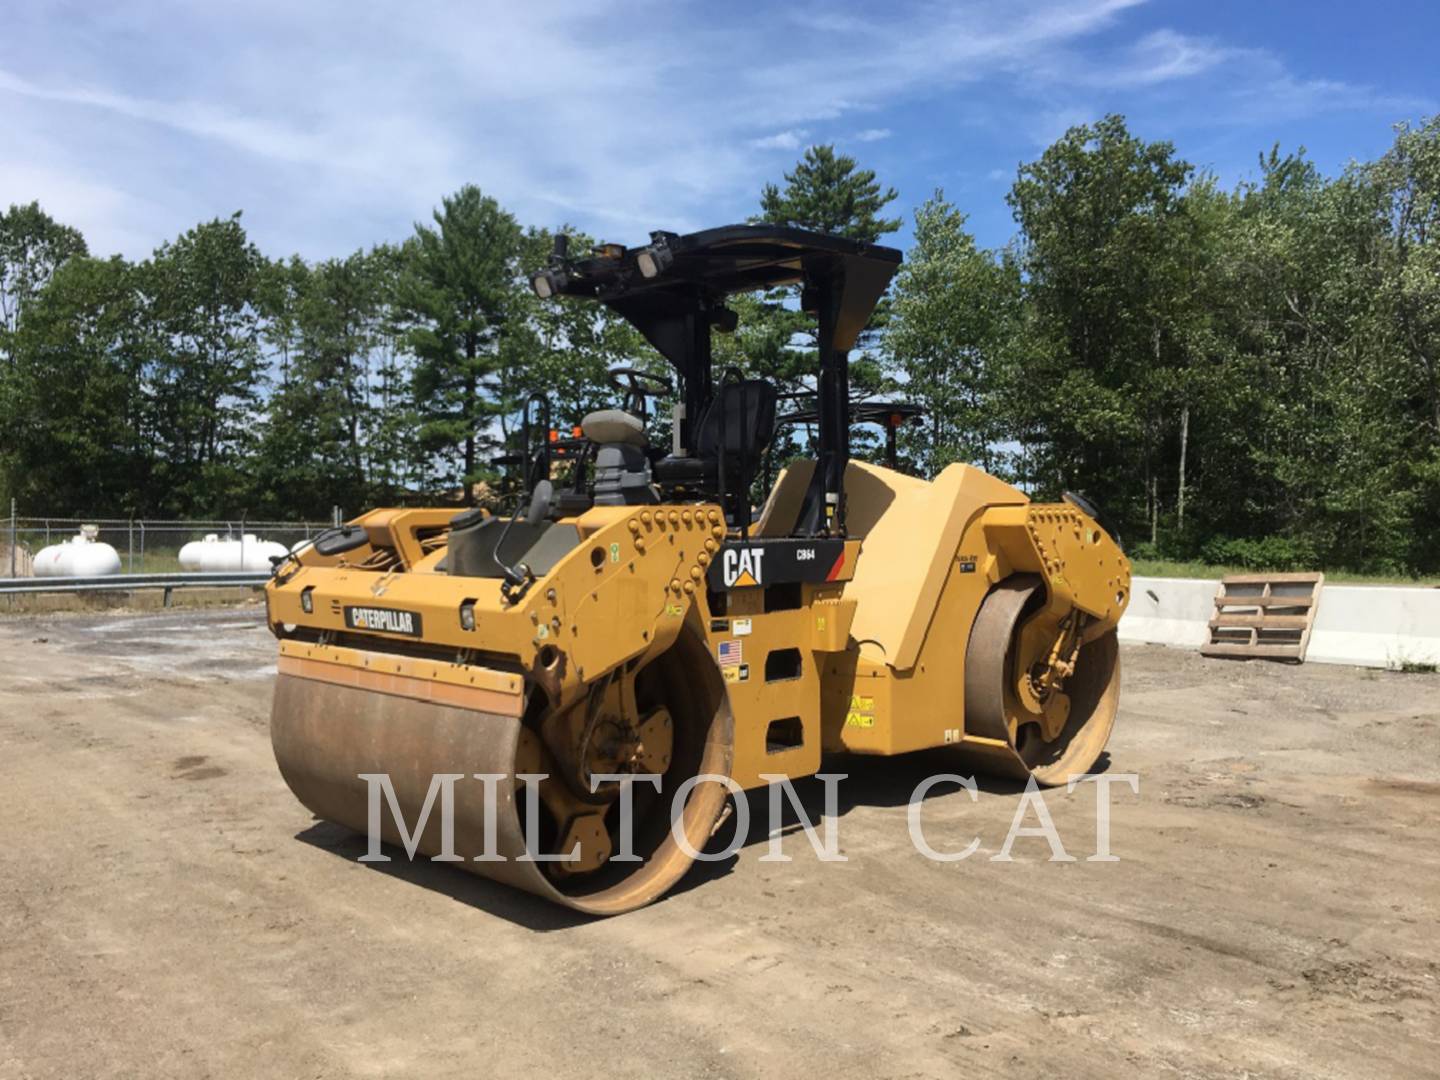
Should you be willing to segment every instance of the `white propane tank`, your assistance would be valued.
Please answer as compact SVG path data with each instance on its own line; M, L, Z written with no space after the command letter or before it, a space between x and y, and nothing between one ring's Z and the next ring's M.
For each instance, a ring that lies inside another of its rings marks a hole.
M271 541L263 541L253 534L244 534L243 540L229 539L207 542L199 546L199 571L209 573L232 573L242 571L268 571L272 569L271 556L285 556L288 550L281 544Z
M269 572L272 568L271 557L282 557L288 555L288 550L284 545L271 541L259 540L252 536L247 536L243 547L241 569L248 571L260 571Z
M54 566L62 552L63 545L55 545L51 544L41 549L35 556L32 563L32 572L35 577L46 577L55 576Z
M65 575L79 577L96 577L113 575L121 572L122 564L118 552L110 544L84 538L78 538L70 544L67 554L62 563Z
M206 535L202 540L189 542L182 546L178 554L178 560L183 571L194 572L200 570L201 558L205 545L218 543L219 539L217 534L212 533Z
M238 560L239 544L232 539L217 539L213 541L207 540L200 548L197 568L200 572L211 573L225 572L238 568ZM230 565L232 561L237 565Z
M121 570L121 559L115 548L108 544L97 540L98 530L95 526L82 526L82 532L57 548L58 553L50 560L47 576L70 577L97 577L118 574Z

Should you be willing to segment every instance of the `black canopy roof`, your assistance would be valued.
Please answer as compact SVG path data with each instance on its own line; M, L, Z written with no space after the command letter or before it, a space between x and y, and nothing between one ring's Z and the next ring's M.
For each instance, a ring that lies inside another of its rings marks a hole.
M653 332L679 316L718 311L726 295L800 283L813 291L832 291L835 303L834 348L843 352L852 347L901 262L901 252L892 248L784 226L763 224L725 226L684 235L655 231L648 244L631 248L605 244L588 257L558 260L551 273L555 292L601 300L637 326L672 361L680 360L672 342ZM653 276L642 274L640 256L646 256ZM805 307L820 306L818 295L807 300Z

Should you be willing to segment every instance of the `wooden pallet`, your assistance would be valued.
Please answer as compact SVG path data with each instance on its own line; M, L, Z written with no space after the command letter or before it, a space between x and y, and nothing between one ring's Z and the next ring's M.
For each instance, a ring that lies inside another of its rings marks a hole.
M1216 615L1209 621L1210 641L1200 649L1202 655L1216 657L1281 659L1304 662L1324 577L1323 573L1239 574L1225 577L1215 598Z

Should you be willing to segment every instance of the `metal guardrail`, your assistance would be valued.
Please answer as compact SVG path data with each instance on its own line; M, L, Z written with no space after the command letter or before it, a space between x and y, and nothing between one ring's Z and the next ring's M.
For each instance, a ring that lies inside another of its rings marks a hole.
M118 592L157 588L164 589L164 605L168 607L173 589L201 587L261 587L272 577L269 571L246 571L213 573L193 572L158 574L122 574L100 577L44 577L0 578L0 595L18 595L48 593Z

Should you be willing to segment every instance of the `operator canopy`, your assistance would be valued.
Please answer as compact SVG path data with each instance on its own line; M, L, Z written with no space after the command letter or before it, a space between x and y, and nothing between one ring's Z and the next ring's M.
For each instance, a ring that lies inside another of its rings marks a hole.
M802 310L815 316L817 325L817 466L803 503L797 529L804 534L844 535L844 475L849 453L848 355L901 263L899 250L850 239L771 224L725 226L685 235L656 231L646 246L600 245L586 258L569 258L567 237L558 236L550 267L530 278L535 293L543 299L563 294L602 302L633 325L676 369L682 381L682 403L676 415L675 452L661 470L680 480L697 470L708 477L709 459L739 453L769 441L776 388L750 380L725 384L717 398L712 367L711 330L734 331L738 318L723 302L729 294L799 284ZM742 497L742 487L722 495L740 511L742 531L748 521L748 497ZM718 463L722 489L727 487L723 460ZM748 476L746 461L740 461L740 477Z
M829 308L833 349L843 352L851 349L901 262L901 253L893 248L777 225L729 225L686 235L654 231L649 245L631 248L616 244L599 245L589 257L569 259L561 242L550 268L532 278L533 289L544 299L559 294L597 299L631 322L687 378L693 373L696 330L734 330L734 316L722 304L726 295L801 283L803 309L820 316Z

